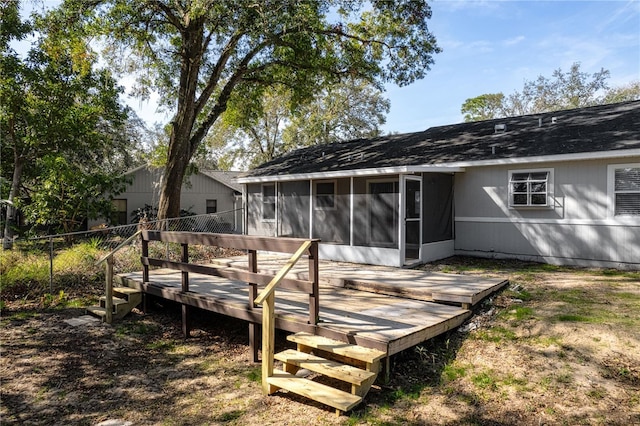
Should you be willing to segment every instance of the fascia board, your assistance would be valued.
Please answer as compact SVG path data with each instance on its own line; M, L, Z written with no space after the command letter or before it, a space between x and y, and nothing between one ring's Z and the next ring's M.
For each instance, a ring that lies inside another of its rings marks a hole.
M390 167L346 170L336 171L305 173L282 175L273 175L249 177L239 177L237 182L243 184L250 183L271 182L292 181L316 179L342 178L351 177L377 176L381 175L428 172L439 173L447 173L464 172L464 168L456 166L442 165L419 165L415 166Z
M573 161L623 158L640 156L640 149L631 149L627 150L606 151L572 154L563 154L539 156L528 157L506 158L492 160L464 161L447 163L448 166L465 167L473 167L499 165L526 164L531 163L545 163L554 162Z

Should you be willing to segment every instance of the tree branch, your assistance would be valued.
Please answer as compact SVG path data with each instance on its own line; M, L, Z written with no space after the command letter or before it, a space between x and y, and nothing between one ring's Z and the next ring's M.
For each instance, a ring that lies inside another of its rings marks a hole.
M174 14L170 7L158 0L153 0L149 2L151 6L154 6L162 12L163 12L171 24L177 29L182 32L185 28L182 21Z
M237 45L244 34L240 32L236 32L226 44L222 52L206 85L195 104L195 112L196 116L202 111L216 87L228 61ZM205 41L207 45L211 37L211 32Z

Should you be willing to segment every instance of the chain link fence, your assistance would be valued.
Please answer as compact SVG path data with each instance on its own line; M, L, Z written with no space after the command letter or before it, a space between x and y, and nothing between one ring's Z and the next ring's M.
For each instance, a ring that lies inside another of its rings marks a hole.
M51 294L60 291L71 292L79 287L95 287L96 291L102 291L104 284L104 265L96 266L96 261L116 248L140 229L218 233L242 233L242 209L218 213L189 216L164 220L150 221L113 227L99 227L87 231L15 240L13 250L2 251L1 279L0 288L5 294L9 290L20 297L36 296L47 291ZM135 238L126 246L121 248L114 256L114 274L141 270L140 255L141 255L140 238ZM219 247L196 246L190 249L190 261L197 263L205 263L214 258L236 253L231 253ZM150 256L180 261L181 249L179 244L151 242L149 246Z

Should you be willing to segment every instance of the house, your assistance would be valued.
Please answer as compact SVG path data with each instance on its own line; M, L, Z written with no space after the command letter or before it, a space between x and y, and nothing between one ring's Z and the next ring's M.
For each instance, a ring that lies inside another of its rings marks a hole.
M242 188L235 180L239 172L225 171L201 170L185 178L181 193L181 208L195 214L219 213L221 212L238 211L238 217L236 221L239 226L242 222L241 213L242 203L241 194ZM163 169L146 165L135 168L124 175L131 180L126 191L118 195L113 201L117 213L111 222L119 225L131 223L136 211L143 209L147 206L157 207L159 200L161 178Z
M245 188L246 230L249 235L285 236L321 239L320 257L326 259L395 266L403 266L440 259L456 254L501 258L514 258L559 264L640 269L640 100L578 109L436 127L420 132L349 141L300 149L262 165L238 178Z

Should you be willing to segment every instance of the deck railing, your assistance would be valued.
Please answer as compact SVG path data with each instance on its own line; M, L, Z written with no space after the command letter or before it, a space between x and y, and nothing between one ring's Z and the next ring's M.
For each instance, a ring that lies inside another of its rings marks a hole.
M273 375L274 367L275 327L275 290L285 276L293 267L304 253L307 252L314 242L307 239L299 248L290 259L285 266L283 266L255 300L255 304L263 305L262 320L262 384L263 392L266 396L271 393L267 379Z
M142 230L142 248L143 282L149 284L151 267L167 268L180 271L182 276L182 293L189 293L189 272L220 277L247 283L249 288L248 311L257 307L258 286L265 286L271 293L277 284L281 288L308 293L309 309L308 324L316 325L319 317L318 241L293 238L279 238L224 234ZM248 256L247 270L222 265L189 263L189 245L201 245L244 250ZM290 261L285 267L275 275L259 272L257 256L258 251L294 254L295 261L289 266ZM158 241L181 244L182 254L180 261L172 261L167 259L153 258L149 256L149 241ZM309 257L308 275L307 279L285 277L297 261L305 254ZM249 333L250 343L254 361L258 360L258 349L256 344L258 320L250 323ZM189 336L188 304L182 303L183 335Z
M114 255L124 247L130 245L128 244L140 235L141 231L139 230L122 242L113 250L98 260L95 264L97 266L104 262L106 266L105 277L105 316L104 321L109 324L111 324L113 319L113 277L114 273L113 269L114 261Z

